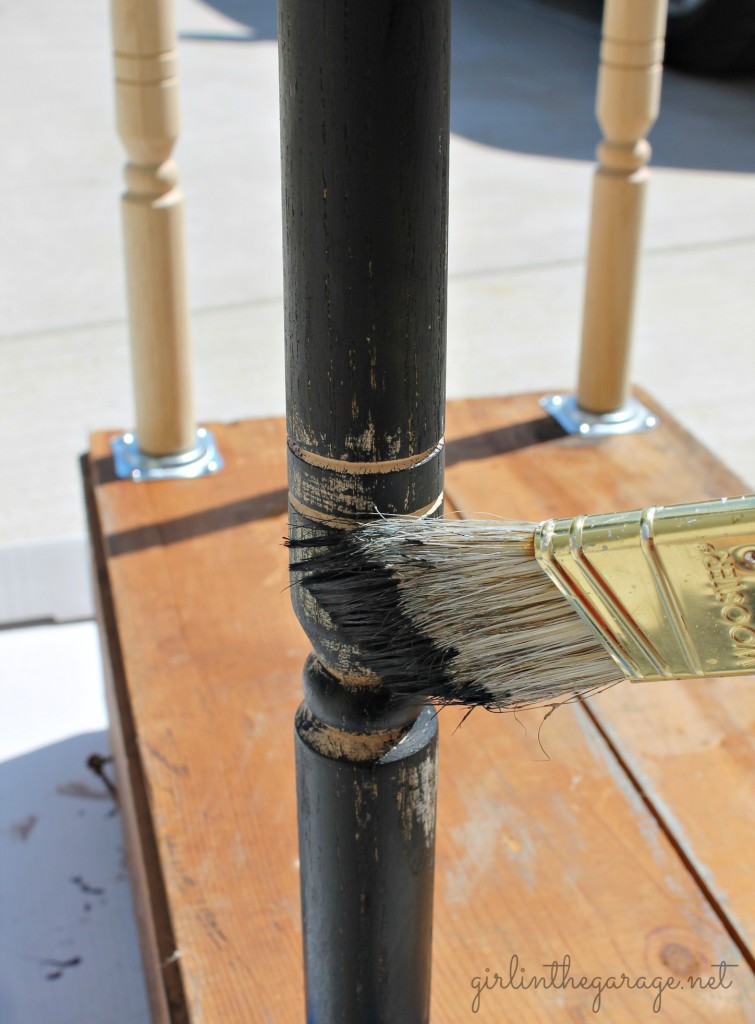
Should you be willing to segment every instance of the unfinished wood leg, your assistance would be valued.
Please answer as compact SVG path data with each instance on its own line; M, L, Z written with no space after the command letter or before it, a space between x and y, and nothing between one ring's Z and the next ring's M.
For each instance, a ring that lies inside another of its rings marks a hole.
M194 475L219 468L219 459L207 456L208 440L204 431L197 431L194 415L184 244L184 199L177 185L177 170L172 154L179 128L177 56L175 49L175 20L172 0L111 0L118 131L128 153L122 209L136 419L135 438L117 450L143 457L149 465L130 473L136 478L149 474L150 459L164 461L152 468L176 471L176 475Z
M597 99L597 116L605 139L598 148L599 165L595 173L577 401L578 408L594 414L606 414L622 408L627 403L631 337L640 249L643 209L651 148L645 137L658 116L667 0L606 0Z

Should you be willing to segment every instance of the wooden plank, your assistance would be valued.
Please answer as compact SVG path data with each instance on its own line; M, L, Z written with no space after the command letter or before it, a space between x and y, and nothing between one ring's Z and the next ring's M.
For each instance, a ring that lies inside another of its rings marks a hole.
M119 782L136 790L132 859L144 863L141 920L152 923L152 948L144 947L155 990L169 993L167 1020L199 1022L303 1020L303 1009L292 743L292 723L307 646L286 594L284 426L279 420L213 426L228 468L215 478L136 485L113 480L105 433L93 437L90 461L94 533L103 537L100 571L103 608L111 614L109 641L120 748ZM455 733L459 712L443 711L434 941L433 1021L440 1024L472 1019L473 977L496 971L507 976L513 954L530 975L550 973L540 965L572 956L572 975L710 975L710 963L741 962L740 952L591 721L565 708L548 722L541 736L549 762L537 742L537 721L529 718L527 738L513 718L476 713ZM593 459L543 419L531 398L450 404L448 493L460 507L533 516L579 511L587 477L596 496L606 489L595 510L609 509L625 473L621 452L606 459L613 445L592 448ZM553 989L483 992L478 1019L524 1022L592 1019L593 992ZM664 1021L745 1021L755 994L750 968L741 965L730 989L663 992ZM618 1022L649 1019L654 993L623 989L602 996L607 1019ZM681 450L665 455L661 444L644 471L648 487L655 473L666 479ZM690 442L683 454L712 482L725 472ZM580 468L562 470L568 451Z
M528 736L511 716L476 713L454 734L455 717L442 712L446 727L441 739L434 955L433 1020L450 1023L471 1018L475 996L472 979L512 974L526 984L536 977L550 978L549 964L570 958L572 978L668 978L686 988L662 993L662 1020L683 1022L746 1021L755 992L751 972L667 840L606 749L591 723L574 708L564 708L550 719L540 735L545 754L536 741L541 714L523 716ZM495 986L481 994L479 1020L521 1022L590 1021L595 990L549 989L514 990ZM604 1017L613 1023L651 1020L655 992L624 988L603 994ZM715 975L711 963L736 963L734 988L701 993L688 989L687 977Z
M752 957L755 940L755 678L745 678L641 686L621 685L589 701L596 720L618 751L641 789L659 811L673 839Z
M636 392L639 399L658 412L662 422L658 429L642 434L591 441L579 436L565 436L559 426L539 408L539 395L524 395L505 398L459 400L449 403L447 413L447 491L469 512L488 510L504 516L530 518L537 522L548 517L636 508L648 503L665 504L735 493L745 485L643 392Z
M622 684L588 701L592 715L634 777L637 788L652 805L692 873L736 937L738 962L751 964L755 934L755 894L752 850L755 846L755 746L752 739L755 705L753 678L723 680L638 685ZM748 487L708 452L645 395L638 396L660 414L661 427L652 433L592 442L565 436L538 410L537 395L450 404L447 429L452 439L446 487L460 509L482 509L506 516L538 519L745 493ZM562 727L560 722L547 725L546 738ZM526 439L540 438L535 456Z
M155 958L145 946L147 971L159 988L175 974L170 987L172 1021L302 1020L303 1008L293 762L293 714L300 700L300 674L308 647L290 609L283 538L286 532L285 430L277 420L217 428L229 470L211 479L135 485L112 479L106 435L93 438L91 459L100 527L105 539L110 594L122 652L122 673L114 665L115 700L129 708L134 733L124 740L140 767L150 821L156 838L157 860L145 857L152 896L161 890L169 922L157 939L174 938Z
M90 459L84 456L81 461L95 577L94 598L104 654L105 687L110 727L111 747L118 775L118 803L124 832L126 860L132 889L153 1024L164 1024L170 1020L169 1005L181 1007L184 1003L180 973L167 951L175 948L169 909L166 902L157 846L140 759L135 724L131 713L127 687L124 683L123 655L113 605L103 537L99 530Z

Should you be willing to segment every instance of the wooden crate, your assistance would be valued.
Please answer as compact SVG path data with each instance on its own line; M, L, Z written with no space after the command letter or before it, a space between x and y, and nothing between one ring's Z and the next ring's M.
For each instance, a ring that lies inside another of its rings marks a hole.
M460 711L442 711L433 967L432 1021L580 1022L595 1019L595 998L611 1024L642 1020L742 1022L754 1019L755 850L755 684L744 679L618 686L581 705L562 707L543 724L543 712L516 716L475 712L459 729ZM154 1020L200 1024L304 1021L293 759L293 721L308 644L293 616L287 595L285 429L281 419L211 425L227 464L223 473L201 480L135 484L114 479L107 432L95 434L83 466L97 576L120 797ZM529 396L450 402L447 435L447 508L535 519L742 493L746 486L659 409L662 425L653 433L594 442L565 436ZM563 982L565 956L574 982L628 976L622 987L603 991Z

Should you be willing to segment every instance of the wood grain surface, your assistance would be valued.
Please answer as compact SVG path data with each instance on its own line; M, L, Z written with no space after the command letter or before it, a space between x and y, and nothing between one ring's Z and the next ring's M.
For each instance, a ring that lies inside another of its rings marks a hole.
M747 932L751 922L752 752L746 729L754 704L744 680L738 683L623 685L582 707L563 708L543 723L542 711L515 717L476 712L459 727L459 710L442 712L431 1020L438 1024L472 1021L749 1021L755 996ZM137 485L113 479L107 433L94 435L87 466L101 605L111 677L120 786L131 794L130 861L144 867L135 891L143 924L145 965L154 993L155 1019L207 1024L304 1020L292 732L307 644L289 608L286 560L285 428L281 420L261 420L213 427L228 468L214 478ZM725 494L736 479L667 418L655 433L594 444L566 437L541 413L535 396L449 403L447 490L452 507L536 518ZM601 992L601 1018L592 1011L598 989L561 984L564 957L570 957L572 979L628 975L623 988ZM519 984L482 991L475 1014L473 978L508 977L512 970ZM683 987L661 992L661 1014L652 1012L658 989L628 988L642 979L670 978ZM688 976L717 979L721 961L728 963L727 988L690 989ZM524 988L528 981L553 972L557 985Z

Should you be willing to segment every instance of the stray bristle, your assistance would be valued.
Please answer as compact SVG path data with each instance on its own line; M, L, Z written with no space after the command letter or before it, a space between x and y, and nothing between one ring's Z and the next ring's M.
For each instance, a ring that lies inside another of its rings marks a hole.
M289 543L302 551L291 563L294 581L308 590L341 630L345 641L358 649L366 664L396 698L419 701L428 697L442 703L485 707L494 710L550 705L598 690L620 679L620 670L577 613L538 566L533 550L534 523L506 521L424 519L398 516L373 520L350 531Z

